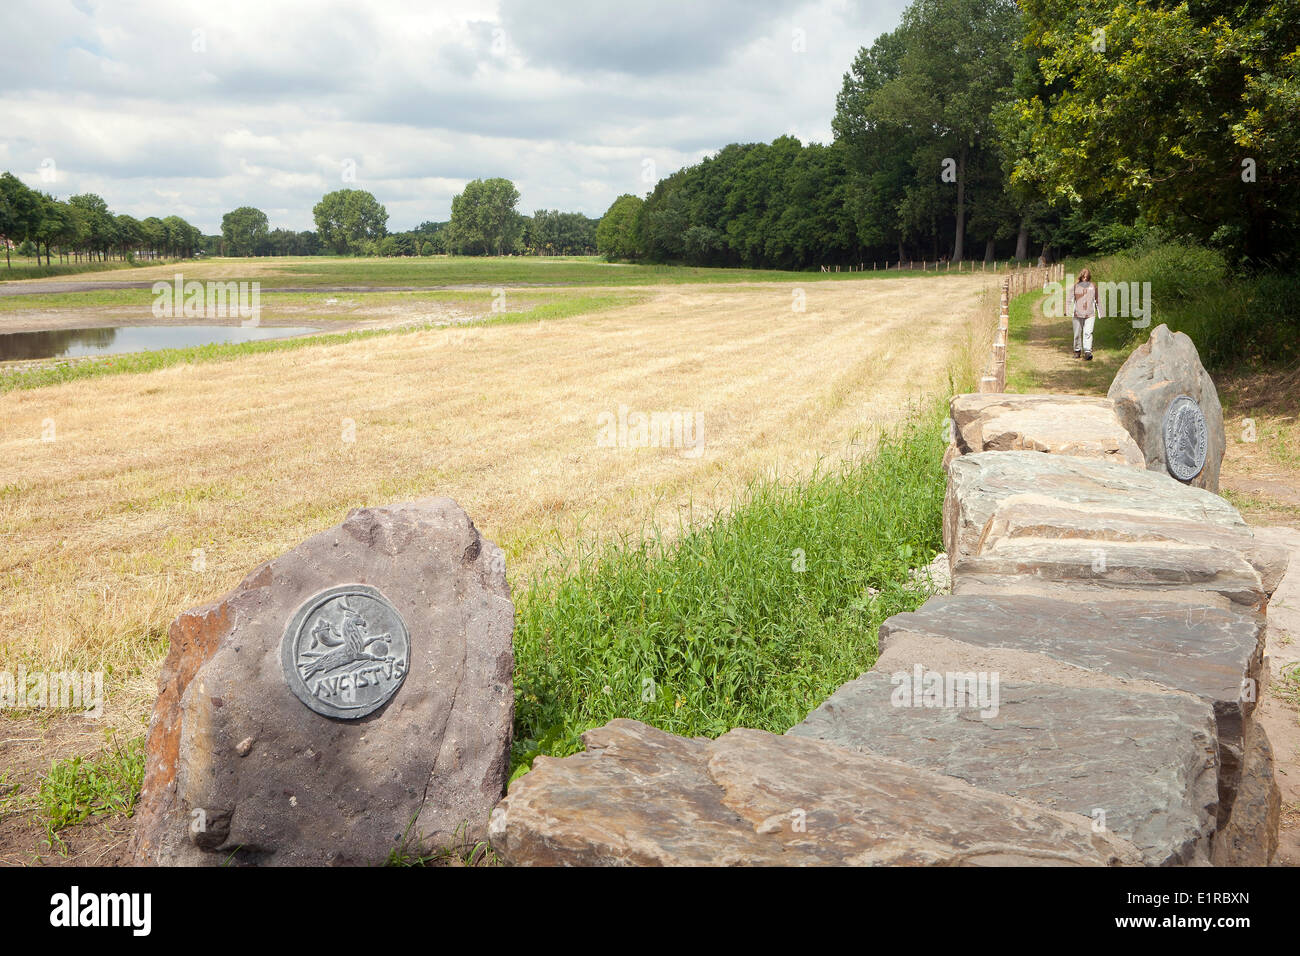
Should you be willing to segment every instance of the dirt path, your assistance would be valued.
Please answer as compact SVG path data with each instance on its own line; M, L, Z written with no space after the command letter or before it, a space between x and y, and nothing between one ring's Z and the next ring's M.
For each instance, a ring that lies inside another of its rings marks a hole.
M1300 370L1216 377L1216 384L1224 409L1226 448L1220 479L1220 490L1256 529L1281 529L1277 536L1292 550L1291 583L1300 577L1300 522ZM1283 799L1280 845L1273 865L1300 866L1300 696L1298 684L1285 678L1293 669L1291 645L1300 645L1300 612L1291 607L1300 597L1278 596L1270 607L1269 652L1272 657L1272 683L1255 713L1274 747L1276 777ZM1071 320L1046 318L1036 306L1030 324L1018 336L1014 330L1008 363L1009 380L1020 391L1104 395L1127 354L1123 349L1098 346L1091 363L1073 359ZM1300 592L1300 583L1283 586ZM1286 630L1276 625L1285 616Z

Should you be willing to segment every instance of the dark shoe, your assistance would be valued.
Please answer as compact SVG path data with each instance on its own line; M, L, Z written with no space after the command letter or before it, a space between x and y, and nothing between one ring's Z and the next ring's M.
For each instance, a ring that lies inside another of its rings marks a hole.
M1081 352L1078 348L1073 351L1073 354L1076 359L1081 357Z
M1093 357L1093 353L1089 351L1090 352L1085 352L1083 357L1085 361L1092 361Z

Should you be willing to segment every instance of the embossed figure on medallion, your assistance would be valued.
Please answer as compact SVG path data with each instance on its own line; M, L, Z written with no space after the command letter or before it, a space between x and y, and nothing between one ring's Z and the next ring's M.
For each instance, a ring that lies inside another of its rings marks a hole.
M372 712L392 698L409 670L410 640L405 624L393 604L373 587L357 584L334 587L308 600L291 618L282 641L282 662L286 681L297 697L312 710L327 716L356 719Z
M1204 414L1195 399L1186 395L1180 395L1170 403L1163 420L1163 433L1166 467L1170 474L1178 480L1186 482L1195 478L1205 466L1207 450L1208 430Z

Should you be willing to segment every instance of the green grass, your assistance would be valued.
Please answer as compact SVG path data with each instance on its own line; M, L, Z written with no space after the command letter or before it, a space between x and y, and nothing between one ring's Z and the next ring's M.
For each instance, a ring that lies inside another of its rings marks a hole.
M486 288L411 291L317 292L280 292L269 288L267 297L260 301L262 314L274 314L277 307L317 308L331 310L317 317L322 320L350 319L349 315L340 311L339 306L370 307L432 303L462 303L487 307L494 301L493 290ZM94 308L111 308L151 310L155 299L152 288L100 289L87 291L0 296L0 312L67 310ZM521 300L532 302L572 294L561 288L515 288L505 287L506 302Z
M47 266L30 264L35 260L23 260L28 264L6 267L0 264L0 282L16 280L51 277L120 270L161 265L174 260L162 260L142 261L134 263L121 261L99 262L75 262L61 263L56 261Z
M927 563L941 550L941 513L945 486L941 413L937 409L920 422L883 438L873 459L833 468L797 483L755 483L736 509L664 546L659 535L558 555L558 571L536 578L520 602L516 631L516 724L511 776L524 772L538 754L562 756L578 751L582 732L618 717L638 719L675 734L715 736L739 725L783 733L843 683L869 668L877 657L876 630L887 616L918 607L927 595L909 584L909 570Z
M226 343L112 355L102 358L44 364L11 372L0 372L0 394L16 390L36 388L107 375L148 372L180 364L199 364L217 361L226 361L249 355L321 345L336 345L381 336L428 330L436 326L431 322L398 328L363 329L337 333L235 343ZM502 313L464 327L476 327L560 319L603 311L637 303L640 296L617 294L581 294L542 304L525 311Z
M132 816L143 780L145 758L143 737L122 744L110 737L105 752L93 760L79 756L52 763L49 773L41 780L34 802L39 821L47 832L47 844L62 851L67 848L58 834L60 830L96 816Z
M658 284L858 280L870 278L929 275L918 270L849 272L791 271L608 263L597 257L488 257L450 256L412 259L377 258L307 257L277 262L273 273L262 273L257 277L264 289L342 285L385 286L473 286L502 287L535 285L594 286L629 286ZM205 260L229 265L240 260Z

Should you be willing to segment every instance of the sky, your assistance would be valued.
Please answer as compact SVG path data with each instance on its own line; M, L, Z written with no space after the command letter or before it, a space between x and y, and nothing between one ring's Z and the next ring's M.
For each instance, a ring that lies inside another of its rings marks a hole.
M99 193L116 214L181 216L208 234L219 233L222 214L245 204L265 210L273 228L313 229L311 209L324 193L339 188L366 188L388 209L390 232L449 218L451 200L471 179L504 176L521 190L520 212L557 208L598 218L621 193L645 194L661 178L734 142L766 142L786 133L807 141L829 142L836 95L858 49L896 27L907 0L670 0L403 2L396 0L325 2L146 0L5 0L0 28L0 168L61 199L82 192Z

